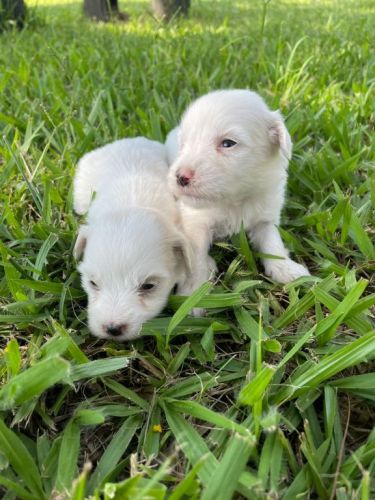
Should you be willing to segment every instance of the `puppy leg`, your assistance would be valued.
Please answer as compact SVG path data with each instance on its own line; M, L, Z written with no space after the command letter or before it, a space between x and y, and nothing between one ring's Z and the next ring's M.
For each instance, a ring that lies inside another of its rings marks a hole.
M208 254L211 241L210 232L206 227L195 228L191 228L190 235L187 229L187 236L191 241L193 249L193 254L191 264L191 271L189 277L181 284L178 287L177 294L187 296L191 294L205 282L213 278L217 270L215 261ZM198 308L194 308L191 313L195 316L202 316L204 313L204 309Z
M213 258L208 255L205 256L206 260L202 254L202 260L197 260L194 269L195 274L192 278L185 283L182 287L178 289L178 294L187 296L194 292L198 288L204 283L208 281L213 280L216 274L217 268L216 264ZM191 312L191 316L200 317L205 315L205 309L201 308L193 308Z
M195 249L200 253L196 253L193 259L191 275L180 285L178 287L178 295L189 295L195 291L200 286L205 282L213 278L215 274L216 270L216 265L213 259L207 254L208 248L204 252L203 248L199 249Z
M289 258L288 252L283 243L277 228L273 222L262 222L250 229L249 236L257 250L262 253L284 258L282 259L262 259L266 274L270 276L274 280L281 283L288 283L302 276L310 275L308 269Z

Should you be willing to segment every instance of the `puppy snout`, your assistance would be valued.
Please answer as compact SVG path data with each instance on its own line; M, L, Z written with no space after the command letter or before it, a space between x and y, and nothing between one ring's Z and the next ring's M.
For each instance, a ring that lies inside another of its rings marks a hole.
M177 184L181 186L182 187L188 186L194 176L194 171L190 169L187 169L177 172L176 176Z
M127 329L127 325L123 324L121 325L110 325L106 327L105 328L106 333L110 336L113 337L117 337L123 334Z

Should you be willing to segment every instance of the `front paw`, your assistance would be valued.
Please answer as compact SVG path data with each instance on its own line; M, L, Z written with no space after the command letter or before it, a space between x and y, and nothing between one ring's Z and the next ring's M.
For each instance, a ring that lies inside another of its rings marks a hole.
M211 280L209 281L213 281L214 280L218 269L215 260L210 256L208 256L207 262L206 281Z
M191 283L186 283L182 286L178 286L177 289L177 295L186 296L184 297L188 297L201 285L195 285ZM201 317L205 315L205 309L197 307L195 307L190 311L189 315L195 317Z
M206 310L202 308L193 308L190 313L191 316L196 317L202 317L206 315Z
M272 262L268 262L265 266L265 270L267 275L271 277L271 279L277 282L284 284L294 281L294 280L303 276L309 276L310 274L307 268L291 259L287 258L283 260L276 260Z

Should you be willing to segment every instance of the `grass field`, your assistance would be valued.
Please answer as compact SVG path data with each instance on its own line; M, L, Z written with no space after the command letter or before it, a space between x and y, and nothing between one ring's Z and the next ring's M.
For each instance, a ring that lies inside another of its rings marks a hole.
M370 0L285 0L268 2L239 0L194 0L190 18L163 25L150 16L148 1L126 1L122 7L132 15L129 24L96 25L81 19L81 4L47 0L29 5L29 21L24 31L0 33L0 381L0 495L7 499L100 499L279 499L375 499L375 333L374 329L375 87L375 3ZM72 180L77 159L89 150L123 136L145 135L162 141L191 99L211 89L247 86L260 92L271 107L282 110L294 142L286 206L283 213L282 234L294 256L307 264L315 277L283 286L268 281L243 234L212 248L221 273L216 287L204 286L184 304L174 296L164 314L146 325L144 338L124 345L90 338L86 325L85 298L71 253L79 221L72 211ZM189 307L198 304L208 309L205 318L188 317Z

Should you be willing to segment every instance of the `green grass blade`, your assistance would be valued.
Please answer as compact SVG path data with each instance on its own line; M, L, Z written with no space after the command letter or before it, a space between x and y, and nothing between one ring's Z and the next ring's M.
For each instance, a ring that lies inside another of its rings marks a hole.
M242 224L240 232L238 236L239 248L240 253L243 257L247 265L249 270L252 272L257 273L257 268L255 260L252 252L250 248L248 240L243 224Z
M35 495L31 494L26 490L18 483L7 478L0 474L0 486L2 486L6 488L9 493L16 494L18 499L19 498L22 500L35 500Z
M109 378L107 378L102 382L109 388L113 391L126 399L131 401L138 406L147 412L149 409L149 403L144 399L140 397L137 393L130 389L125 387L120 383Z
M25 174L25 169L22 165L18 157L14 152L7 139L4 135L3 140L8 150L11 154L13 159L27 186L29 190L39 214L42 214L43 206L42 201L40 195L38 191L33 184L28 178L26 172Z
M110 442L107 446L96 467L89 481L88 489L91 493L95 488L99 487L102 481L115 467L125 452L130 442L141 423L141 420L139 416L131 416L125 420L125 421L114 435Z
M63 433L58 462L56 484L57 491L64 492L70 491L77 469L77 463L80 446L80 430L78 425L74 421L70 421L67 425Z
M14 282L16 285L23 286L32 290L49 294L60 295L64 290L64 284L56 282L48 281L37 281L25 279L15 279ZM84 296L84 293L80 290L69 287L69 294L73 297L79 298Z
M266 365L261 370L250 382L243 387L239 395L239 402L244 405L248 405L252 406L263 398L266 390L271 381L276 369L277 368Z
M115 357L113 358L109 358L90 361L84 364L76 365L72 367L70 377L73 382L83 379L98 377L112 374L118 371L127 367L129 363L128 357Z
M204 485L208 484L217 467L218 463L216 459L207 446L203 439L193 427L167 404L162 405L169 426L177 442L188 459L194 466L205 456L205 461L198 473L201 480Z
M210 423L219 428L237 432L241 435L245 436L251 439L251 435L248 429L242 425L235 422L229 418L219 413L213 411L194 401L180 401L171 399L167 401L168 406L178 411L200 419Z
M375 258L375 249L373 244L368 235L363 228L361 224L359 219L355 213L352 213L350 228L349 233L356 244L362 253L366 258L374 260Z
M208 459L208 454L199 461L194 465L188 474L187 474L173 491L167 500L182 500L188 495L192 496L198 492L199 488L199 484L196 478L205 461Z
M167 331L167 339L174 330L189 313L200 301L205 295L207 295L212 288L212 283L206 282L201 285L196 291L187 298L175 313L171 319L168 326Z
M50 317L50 313L43 313L41 314L28 314L0 315L0 324L15 325L28 325L31 323L39 323L43 322Z
M303 374L291 379L288 389L282 390L272 398L273 404L278 404L287 399L298 396L304 392L317 386L328 379L347 368L354 366L364 361L369 361L375 357L375 331L367 334L342 348L337 350L334 354L327 356L317 364L306 370Z
M59 382L67 380L70 372L70 364L66 361L58 357L54 357L43 360L12 378L0 391L0 409L5 410L13 407L42 394L45 390Z
M161 410L159 405L155 405L151 414L147 421L147 429L145 435L143 447L143 451L146 457L158 456L160 449L160 438L162 430L161 421Z
M367 389L371 389L375 391L375 372L358 375L355 375L334 380L334 381L330 382L330 385L341 389L347 389L356 390Z
M332 313L331 315L323 319L318 325L316 331L316 336L320 338L320 343L325 343L332 338L338 325L341 324L362 295L368 284L368 280L360 280L350 291Z
M36 270L33 274L33 280L38 280L42 270L47 260L48 254L53 247L57 242L59 238L56 234L51 233L43 243L40 249L35 262L35 270Z
M186 377L181 381L175 382L172 386L165 389L162 393L163 398L182 398L191 394L198 392L202 394L207 390L213 387L218 385L218 380L214 376L207 372L203 372L192 377Z
M91 465L89 464L85 464L82 472L79 476L74 482L72 486L71 495L71 500L85 500L86 496L85 491L86 493L87 479L88 475L91 469Z
M365 470L367 471L363 471L363 477L361 483L360 489L361 495L361 500L370 500L371 496L371 477L369 471Z
M4 356L9 378L16 376L19 372L22 364L22 360L19 345L15 338L9 341L6 346L4 350Z
M222 500L230 500L233 496L241 475L245 468L254 446L254 441L242 435L235 434L229 441L226 447L225 452L219 465L207 485L201 497L202 500L215 500L219 498Z
M273 323L273 328L280 329L285 327L302 316L305 312L313 306L314 302L314 294L311 289L305 296L294 304L289 305L285 312ZM313 288L321 289L327 292L333 288L336 284L333 276L329 276Z
M244 299L240 293L232 292L222 293L211 294L207 296L203 296L194 306L203 308L208 309L215 309L231 307L238 307L244 304ZM176 308L181 306L185 302L186 298L179 296L172 296L169 300L169 304L172 308Z
M32 494L37 498L43 499L45 496L43 491L41 478L36 464L29 452L18 436L6 426L2 419L0 419L0 447L1 451L6 457L21 481L27 486Z

